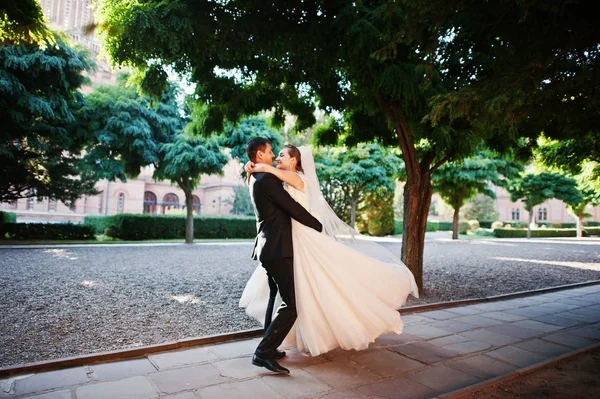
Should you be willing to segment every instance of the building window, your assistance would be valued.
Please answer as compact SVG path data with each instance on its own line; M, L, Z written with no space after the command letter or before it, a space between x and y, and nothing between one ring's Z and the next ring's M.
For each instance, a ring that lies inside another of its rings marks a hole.
M179 199L177 195L172 193L168 193L170 194L166 194L163 198L162 207L162 213L164 214L168 212L169 210L174 209L179 209Z
M34 201L36 200L32 197L28 198L27 197L26 204L26 210L33 210L34 206Z
M123 213L124 209L124 205L125 197L124 193L120 193L118 197L117 209L117 213L119 214Z
M520 208L512 208L511 213L511 220L514 221L519 221L520 219Z
M200 198L195 195L194 194L192 199L193 205L193 213L197 215L200 215L201 205Z
M57 205L57 201L53 199L50 199L48 205L48 211L51 212L56 212Z
M545 207L541 208L541 206L538 210L537 221L547 221L548 219L548 209Z
M148 191L144 193L144 208L143 212L147 214L156 214L157 199L156 195L153 193Z

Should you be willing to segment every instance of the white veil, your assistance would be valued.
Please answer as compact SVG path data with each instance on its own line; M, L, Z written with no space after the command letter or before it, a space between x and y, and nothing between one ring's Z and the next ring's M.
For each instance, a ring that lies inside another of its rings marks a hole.
M341 242L363 253L387 263L402 264L399 257L383 246L375 242L369 237L361 235L354 229L339 218L335 213L321 193L319 182L317 175L312 151L307 146L300 146L301 161L305 179L305 191L309 198L310 211L323 225L323 232Z

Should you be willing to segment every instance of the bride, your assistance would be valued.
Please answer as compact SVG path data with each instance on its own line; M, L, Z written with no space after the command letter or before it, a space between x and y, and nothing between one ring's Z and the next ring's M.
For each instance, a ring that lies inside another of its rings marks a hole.
M413 275L403 263L384 248L362 236L338 218L321 194L312 154L308 148L286 145L276 159L277 167L265 164L247 163L247 173L260 172L272 173L283 181L284 187L294 199L313 214L323 225L323 234L292 220L295 292L298 318L283 344L295 346L299 351L309 352L313 357L336 348L362 350L383 333L402 333L403 323L397 310L404 304L409 293L418 298L418 291ZM264 268L259 265L247 283L240 301L240 306L246 309L248 315L263 323L269 300L269 282ZM271 319L269 314L265 323Z

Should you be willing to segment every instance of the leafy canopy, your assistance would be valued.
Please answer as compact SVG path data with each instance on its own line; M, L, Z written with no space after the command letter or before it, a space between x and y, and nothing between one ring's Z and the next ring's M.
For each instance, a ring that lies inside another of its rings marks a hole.
M0 132L0 202L13 201L22 197L43 197L70 202L85 194L95 194L94 184L96 180L93 174L81 168L82 162L79 155L91 138L88 133L74 129L77 111L84 106L84 98L77 90L87 81L81 72L93 66L87 54L70 46L64 37L54 34L55 45L43 49L33 44L10 45L0 47L0 118L2 125Z

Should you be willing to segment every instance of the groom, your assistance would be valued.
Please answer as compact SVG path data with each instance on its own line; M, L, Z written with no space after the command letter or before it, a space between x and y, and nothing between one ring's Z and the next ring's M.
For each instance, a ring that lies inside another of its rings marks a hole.
M258 346L252 360L252 364L279 373L289 373L289 370L278 364L277 360L286 354L277 350L297 319L294 282L292 233L291 218L320 232L322 228L321 223L291 197L284 189L280 180L271 173L252 173L249 184L251 197L257 220L257 235L252 258L260 261L267 273L272 296L275 282L284 303L280 308L276 317L270 324L266 323L264 337ZM250 161L272 165L274 156L270 143L265 138L255 137L247 142L246 153ZM265 317L270 321L270 313ZM272 303L270 309L272 314Z

